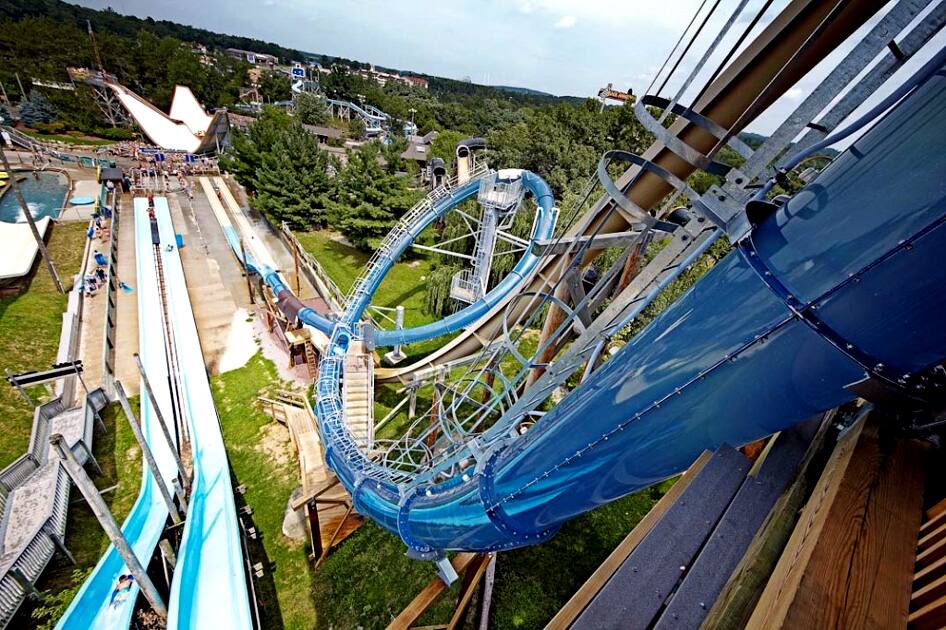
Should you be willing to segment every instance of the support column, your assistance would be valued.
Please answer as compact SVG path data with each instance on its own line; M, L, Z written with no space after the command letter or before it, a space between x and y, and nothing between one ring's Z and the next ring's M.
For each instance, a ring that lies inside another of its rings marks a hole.
M189 484L184 464L180 456L178 445L171 435L152 388L139 356L136 352L133 356L137 367L141 375L145 391L155 412L155 415L166 439L169 447L175 458L179 473L182 477L184 481L183 487L186 492L189 488Z
M171 495L163 479L159 468L151 450L142 432L137 418L132 410L122 385L120 381L115 381L116 393L134 435L142 451L145 460L154 478L155 483L159 490L175 525L180 524L182 520Z
M61 434L55 434L50 437L50 442L56 451L64 467L84 497L118 553L134 578L138 583L142 592L156 613L163 619L167 619L168 611L164 602L147 573L145 568L138 559L95 486L75 458Z

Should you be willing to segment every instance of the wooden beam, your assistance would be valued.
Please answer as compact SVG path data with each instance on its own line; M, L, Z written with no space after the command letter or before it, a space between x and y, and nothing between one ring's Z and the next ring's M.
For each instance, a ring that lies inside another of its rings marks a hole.
M942 515L946 514L946 499L943 499L930 508L926 511L926 515L927 519L934 519Z
M919 553L916 557L916 564L918 568L923 568L940 559L946 558L946 539L942 539Z
M931 630L940 629L946 626L946 596L944 596L913 613L909 617L910 628L917 630Z
M686 472L654 506L638 524L612 552L546 626L546 630L563 630L570 627L585 608L615 572L688 486L713 455L710 451L704 451Z
M881 446L879 415L872 413L845 435L814 492L748 624L748 628L788 628L905 627L908 618L914 555L922 508L924 446L914 440L900 440L890 449Z
M480 582L493 555L491 554L481 554L468 567L464 576L462 588L455 610L447 627L450 630L455 630L464 625L467 610L471 600Z
M916 610L922 608L946 595L946 575L942 575L936 580L914 592L911 598L911 609Z
M626 247L634 242L640 236L640 231L623 231L604 234L599 234L592 239L592 235L574 236L563 237L559 240L537 240L534 246L537 255L542 256L559 255L578 250L587 244L587 251L604 249L615 247Z
M922 569L915 574L913 579L914 589L918 589L934 581L940 577L946 574L946 558L943 558Z
M929 511L927 511L927 519L923 524L920 531L922 535L945 524L946 524L946 512L941 512L931 517L929 515Z
M921 537L918 543L919 550L923 551L938 543L941 543L946 537L946 522L938 528L925 534L921 531Z
M387 630L408 630L412 625L437 599L448 588L440 578L434 578L387 627ZM451 560L451 564L457 573L464 571L479 554L464 552L455 555Z
M799 469L795 483L786 490L769 513L766 519L704 621L703 627L716 629L741 630L746 624L791 535L800 512L825 466L826 461L835 443L831 426L836 410L831 410L823 415L821 425Z

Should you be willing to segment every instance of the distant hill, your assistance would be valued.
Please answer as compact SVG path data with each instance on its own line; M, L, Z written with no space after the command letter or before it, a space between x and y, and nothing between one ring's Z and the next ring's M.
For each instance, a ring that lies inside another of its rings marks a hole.
M545 92L529 88L513 86L499 85L495 85L490 87L492 87L498 90L529 95L542 97L557 98L555 95Z
M268 42L246 37L222 34L165 20L144 19L121 14L111 9L97 10L66 3L59 0L0 0L0 16L15 20L31 17L45 17L61 22L72 23L85 30L87 20L91 21L95 30L111 32L126 37L134 37L139 30L149 31L160 37L170 36L186 42L203 44L220 49L237 48L276 56L285 63L303 58L303 53Z

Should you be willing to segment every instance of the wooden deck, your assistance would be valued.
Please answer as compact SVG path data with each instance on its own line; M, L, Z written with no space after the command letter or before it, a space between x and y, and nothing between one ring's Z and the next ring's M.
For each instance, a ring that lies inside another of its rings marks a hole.
M263 409L278 421L285 423L289 430L290 439L297 451L302 485L302 494L290 504L293 509L306 509L312 536L318 528L320 546L313 540L313 549L317 559L321 559L328 550L345 539L360 527L364 519L353 510L351 498L347 491L338 481L337 477L324 464L324 454L314 416L306 400L300 396L283 394L274 399L261 399Z

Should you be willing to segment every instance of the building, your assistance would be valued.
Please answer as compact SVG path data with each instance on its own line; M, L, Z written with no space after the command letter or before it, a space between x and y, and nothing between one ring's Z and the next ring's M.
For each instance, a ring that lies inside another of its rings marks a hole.
M259 66L263 66L273 69L278 63L278 57L272 55L239 49L233 48L227 48L226 53L231 57Z

